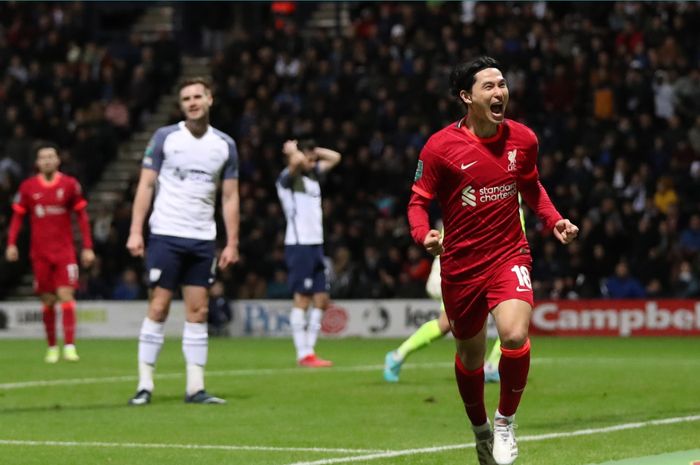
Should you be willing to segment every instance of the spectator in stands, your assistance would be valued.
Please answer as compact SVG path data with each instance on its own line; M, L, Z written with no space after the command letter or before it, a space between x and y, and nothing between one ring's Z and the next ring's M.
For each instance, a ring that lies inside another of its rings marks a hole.
M135 270L131 268L127 268L122 274L116 285L112 294L112 299L117 300L136 300L142 297L140 290L141 290L138 276Z
M338 34L302 23L277 29L268 4L246 5L246 21L241 21L236 6L215 21L236 26L211 64L216 81L214 91L222 104L213 109L212 120L237 139L241 156L241 188L250 183L251 207L241 220L260 232L257 240L241 246L241 277L253 269L266 284L273 281L275 266L260 266L256 257L259 242L281 247L281 239L259 219L274 199L275 153L287 135L297 137L313 129L323 144L333 145L346 155L344 162L326 181L324 197L328 210L329 245L349 247L360 282L380 271L375 267L366 272L365 248L375 247L378 263L387 264L394 245L401 270L407 262L408 245L393 228L402 214L385 206L388 191L400 205L409 194L406 181L428 134L458 118L444 87L447 70L465 54L478 55L486 44L502 55L512 93L528 91L511 114L532 127L540 136L540 165L543 183L565 216L597 217L604 197L612 198L612 210L602 216L619 215L628 247L648 256L630 225L638 220L623 211L627 200L633 201L633 215L651 218L654 232L667 214L641 199L654 198L659 177L671 176L683 220L700 207L694 199L700 198L700 124L696 102L700 47L699 8L696 3L643 3L633 8L623 3L604 3L593 11L585 4L544 3L512 9L497 3L480 3L473 7L447 2L434 5L350 4L351 27ZM113 49L90 30L91 4L52 4L64 17L63 25L41 12L39 4L21 3L1 10L4 27L0 35L0 147L16 161L13 134L21 124L29 142L46 133L61 134L77 166L91 179L81 179L88 193L118 146L112 125L88 110L105 86L101 76L107 67L112 76L107 88L115 95L127 97L134 69L145 62L155 73L145 72L156 94L168 89L179 73L181 47L168 32L132 40L133 47L153 49L127 60L115 59ZM680 264L679 253L669 253L679 243L672 230L656 238L657 256L650 258L667 279ZM355 287L352 297L395 296L400 276L383 268L382 276ZM202 8L183 5L185 26L194 32L184 41L201 40L192 49L201 49ZM105 272L113 278L130 265L127 257L104 255ZM582 262L590 262L599 231L588 236L582 227ZM500 43L490 40L499 24L511 24L517 30ZM42 62L50 31L58 32L51 44L64 54ZM32 35L26 12L42 17L43 36ZM536 220L531 220L528 238L535 249L540 241ZM580 282L597 283L597 270L585 268ZM557 95L544 95L542 84L557 82ZM674 296L666 278L657 295ZM554 106L559 118L545 118L544 105ZM236 292L240 283L224 283L228 292ZM350 224L360 220L360 241ZM284 102L285 114L268 111ZM555 283L548 277L540 282L550 289ZM627 167L616 179L615 165ZM362 179L362 189L346 179ZM341 222L349 226L336 231L332 225ZM7 72L11 62L18 79ZM579 146L583 146L586 156L579 160ZM114 40L127 42L129 32ZM141 121L141 116L132 115L131 124Z
M272 299L291 299L292 295L289 289L288 282L288 276L287 271L283 268L276 268L274 271L272 280L268 281L265 294L265 298Z
M695 298L700 296L700 280L698 276L697 270L694 270L690 262L685 260L680 263L678 270L676 270L672 279L671 287L675 295L680 298Z
M688 256L697 257L700 252L700 213L695 213L691 215L687 228L686 228L681 231L679 245L682 252Z
M677 205L679 201L677 192L676 192L672 178L669 176L663 176L659 178L656 187L656 191L654 195L654 203L657 209L663 214L667 214L672 205Z
M646 292L638 279L630 275L628 265L625 260L620 260L615 267L615 273L605 281L606 297L619 299L642 298L646 296Z
M228 324L232 321L233 317L230 300L226 296L224 292L224 286L222 282L217 279L209 290L208 321L208 326L210 334L214 336L219 336L228 335Z

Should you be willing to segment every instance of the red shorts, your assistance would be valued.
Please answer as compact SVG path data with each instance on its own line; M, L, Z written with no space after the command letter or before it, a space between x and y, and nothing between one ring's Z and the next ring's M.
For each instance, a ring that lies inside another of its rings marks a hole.
M32 259L32 266L34 274L34 290L36 294L55 293L58 287L71 287L76 288L78 284L78 274L79 270L75 257L42 257Z
M450 283L442 280L442 294L446 312L449 319L452 332L455 338L464 340L473 337L483 328L488 316L489 312L501 302L512 299L522 300L533 306L533 294L530 276L532 259L528 256L518 256L510 260L490 274L467 282L459 283Z

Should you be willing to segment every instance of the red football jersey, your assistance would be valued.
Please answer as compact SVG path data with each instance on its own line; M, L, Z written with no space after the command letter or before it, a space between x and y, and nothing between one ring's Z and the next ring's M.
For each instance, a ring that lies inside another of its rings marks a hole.
M13 209L21 215L29 213L31 230L30 253L31 258L43 257L75 256L71 220L72 212L82 210L87 206L87 202L83 196L80 185L75 178L61 173L56 173L55 178L49 183L45 181L41 175L36 175L23 181L14 200Z
M498 128L497 134L490 138L481 139L468 130L461 121L437 132L427 142L420 155L413 190L417 194L428 199L437 198L442 211L444 227L444 252L441 257L442 278L449 282L461 282L480 277L488 270L519 254L529 254L530 250L520 222L518 194L520 190L525 201L550 229L561 218L539 182L536 164L538 143L535 133L522 124L506 119Z

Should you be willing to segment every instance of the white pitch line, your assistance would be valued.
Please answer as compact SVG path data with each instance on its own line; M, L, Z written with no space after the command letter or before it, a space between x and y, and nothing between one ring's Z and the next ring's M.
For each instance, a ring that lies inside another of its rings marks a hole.
M207 371L207 377L218 376L245 376L291 374L313 374L347 372L358 372L379 371L383 370L383 365L363 365L359 366L347 366L319 369L307 369L298 367L290 368L270 368L229 370ZM95 384L108 383L130 382L137 381L138 377L134 375L121 376L65 379L41 380L7 383L0 384L0 390L8 390L37 387ZM406 364L403 369L418 369L445 368L453 366L453 362L440 362L437 363ZM156 374L156 379L176 379L184 377L184 373L172 373Z
M64 441L44 441L0 439L0 445L35 446L72 447L101 447L124 448L163 449L211 450L234 451L290 452L340 453L356 453L358 454L387 452L382 450L372 449L324 448L310 447L285 447L233 445L211 445L187 444L132 443L92 442Z
M685 422L700 421L700 414L691 416L670 418L623 424L600 428L592 428L568 432L552 433L537 435L523 436L518 438L518 442L530 442L541 441L551 439L590 435L611 432L640 428L648 426L665 425ZM288 465L328 465L366 461L402 456L406 456L447 451L452 450L470 448L474 447L475 443L468 443L466 444L460 444L401 450L397 451L390 451L350 457L343 457L301 462L295 462Z
M384 365L360 365L358 366L343 366L326 369L305 369L297 367L291 368L269 368L207 371L207 377L245 376L289 374L309 374L351 372L365 372L382 370ZM134 375L84 378L41 380L6 383L0 383L0 391L38 387L61 386L130 382L138 381L138 377ZM535 358L531 360L531 365L564 363L568 364L580 362L587 364L603 364L620 362L633 363L635 359L598 359L574 358ZM440 369L453 367L453 362L439 362L435 363L408 363L401 369ZM184 373L170 373L156 374L156 379L179 379L184 377ZM692 361L675 361L664 360L665 364L672 364L691 365L700 364L700 360ZM645 358L644 363L649 364L649 360Z

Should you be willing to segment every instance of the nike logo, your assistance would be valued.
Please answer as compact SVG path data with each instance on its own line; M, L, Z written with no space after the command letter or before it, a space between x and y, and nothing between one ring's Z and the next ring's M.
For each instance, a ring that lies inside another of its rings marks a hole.
M526 292L530 291L530 289L518 286L516 288L517 293L518 292Z
M466 164L461 164L461 169L464 170L470 167L476 163L478 162L476 161Z

